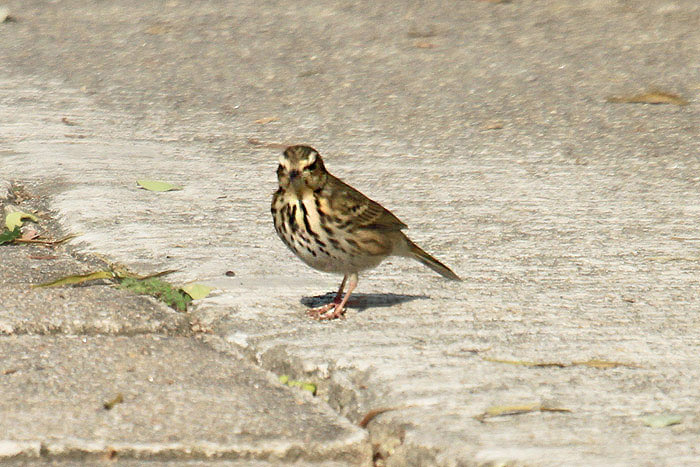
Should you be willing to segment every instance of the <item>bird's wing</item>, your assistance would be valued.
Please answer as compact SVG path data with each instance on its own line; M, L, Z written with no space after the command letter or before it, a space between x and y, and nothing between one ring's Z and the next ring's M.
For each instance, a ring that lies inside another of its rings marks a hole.
M333 177L331 184L332 193L330 197L331 201L331 208L338 213L345 223L349 221L361 228L369 229L397 231L408 227L392 213L378 203L372 200L357 190L348 185L341 180Z

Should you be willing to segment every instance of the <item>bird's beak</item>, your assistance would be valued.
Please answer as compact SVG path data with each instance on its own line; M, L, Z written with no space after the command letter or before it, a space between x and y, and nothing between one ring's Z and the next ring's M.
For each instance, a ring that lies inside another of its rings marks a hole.
M295 170L291 170L289 174L290 180L293 187L295 191L299 194L304 186L304 182L299 171Z

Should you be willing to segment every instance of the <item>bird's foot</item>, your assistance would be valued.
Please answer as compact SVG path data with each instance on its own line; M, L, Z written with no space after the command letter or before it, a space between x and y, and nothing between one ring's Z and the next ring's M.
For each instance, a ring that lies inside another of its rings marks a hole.
M319 321L326 320L330 320L342 318L344 319L345 307L339 303L332 303L323 307L316 309L309 310L307 313L311 318Z
M316 320L330 320L344 318L345 310L345 306L349 298L357 284L357 274L353 273L345 276L337 293L333 301L322 307L309 310L307 314L312 318ZM348 278L350 278L350 283L349 288L343 298L343 288Z
M316 317L324 314L328 311L336 306L336 303L333 301L323 306L316 308L312 308L307 310L307 315L308 315L315 318Z
M312 308L307 311L307 315L316 320L329 319L327 318L323 318L329 310L339 307L338 306L342 301L342 297L341 293L338 293L331 302L327 303L327 304L317 308ZM333 313L336 313L335 309Z
M338 305L342 301L342 297L336 295L333 300L326 304L316 308L310 308L307 310L307 314L312 315L324 314L324 313Z

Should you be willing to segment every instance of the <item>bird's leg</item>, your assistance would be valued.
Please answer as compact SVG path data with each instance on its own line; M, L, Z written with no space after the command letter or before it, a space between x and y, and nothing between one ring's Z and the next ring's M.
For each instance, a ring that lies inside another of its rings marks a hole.
M349 275L349 279L348 289L343 299L339 303L335 304L334 311L329 313L319 314L316 319L323 320L330 320L339 318L343 316L345 312L344 308L350 296L356 287L358 283L358 277L357 273L353 273Z
M333 300L329 303L325 305L318 308L313 308L308 310L306 313L316 319L319 319L319 317L338 304L341 303L342 293L349 275L345 275L337 292Z

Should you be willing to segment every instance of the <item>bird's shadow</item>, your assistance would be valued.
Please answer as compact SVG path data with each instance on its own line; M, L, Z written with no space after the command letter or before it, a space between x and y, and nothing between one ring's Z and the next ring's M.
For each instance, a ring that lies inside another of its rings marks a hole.
M362 311L368 308L383 308L412 301L418 299L429 299L430 297L426 295L411 295L388 293L356 293L351 296L346 307ZM335 292L330 292L322 295L307 297L303 297L299 300L303 305L309 308L316 308L332 302L335 296Z

